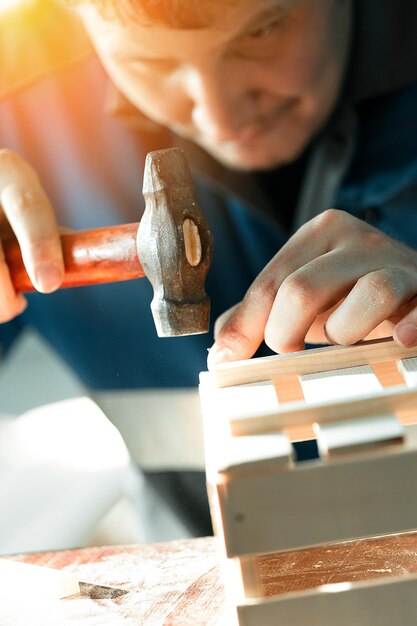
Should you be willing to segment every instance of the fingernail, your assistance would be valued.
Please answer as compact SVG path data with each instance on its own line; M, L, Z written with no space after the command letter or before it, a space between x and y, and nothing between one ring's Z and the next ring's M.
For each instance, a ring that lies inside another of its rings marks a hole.
M338 342L337 342L333 340L328 332L327 326L325 325L323 329L324 333L325 336L329 343L333 345L339 345Z
M405 347L413 347L417 345L417 326L411 322L407 322L396 327L394 331L394 338L401 344Z
M208 357L207 361L208 369L214 368L213 367L222 363L232 361L234 357L232 352L229 349L220 347L216 344L213 344L212 348L209 349Z
M62 272L56 264L51 262L48 262L41 265L36 272L35 276L37 285L39 290L44 293L48 293L53 291L59 287L62 281Z

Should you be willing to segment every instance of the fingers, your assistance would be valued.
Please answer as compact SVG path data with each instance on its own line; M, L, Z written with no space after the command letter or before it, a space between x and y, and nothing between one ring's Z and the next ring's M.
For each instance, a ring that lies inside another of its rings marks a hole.
M417 346L417 296L416 296L406 304L406 308L408 309L407 314L402 317L399 322L396 323L393 333L394 340L401 345L411 348Z
M404 301L408 300L416 288L415 279L405 271L394 268L384 269L370 272L360 278L342 303L329 317L326 323L326 334L331 342L346 345L355 343L371 333L379 324L388 319L395 313Z
M0 150L0 203L10 225L20 244L23 260L27 271L33 284L38 291L48 293L58 288L63 280L64 269L60 239L54 211L44 191L34 170L22 159L17 155L7 150ZM0 287L3 293L12 294L12 288L11 283L3 271L2 281Z
M216 323L215 334L215 343L209 353L208 362L209 368L220 362L249 358L254 354L264 338L265 329L275 299L281 285L287 276L309 262L317 256L324 254L331 246L332 229L328 228L328 218L333 212L329 211L315 219L313 223L303 226L278 253L259 275L246 294L242 302L221 316ZM309 245L305 244L308 237Z
M249 358L253 355L263 338L272 349L278 352L288 352L303 349L306 338L317 342L326 339L339 344L353 344L367 336L389 332L396 323L395 339L405 345L417 345L417 307L410 310L410 301L417 292L417 252L393 240L361 221L343 212L329 211L305 225L274 258L254 282L242 302L220 319L216 328L216 342L210 354L209 367L222 361Z
M341 299L352 282L352 269L347 266L344 260L344 254L338 251L332 251L310 262L289 276L282 284L274 301L265 329L265 340L268 346L275 351L282 353L303 350L305 339L317 316L326 311ZM360 271L359 266L356 271Z

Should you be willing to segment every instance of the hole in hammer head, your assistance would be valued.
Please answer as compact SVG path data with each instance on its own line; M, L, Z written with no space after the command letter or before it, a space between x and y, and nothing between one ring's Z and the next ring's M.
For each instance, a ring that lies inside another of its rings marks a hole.
M200 263L202 255L202 247L197 225L190 219L188 218L184 220L182 227L183 231L184 241L186 258L190 265L194 267Z

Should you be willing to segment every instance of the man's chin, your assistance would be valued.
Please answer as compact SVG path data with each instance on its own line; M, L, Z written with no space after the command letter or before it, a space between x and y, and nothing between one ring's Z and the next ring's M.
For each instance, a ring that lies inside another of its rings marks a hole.
M300 150L295 150L291 153L287 150L281 153L277 153L276 146L274 151L263 150L255 145L252 150L250 146L222 145L202 145L203 148L216 160L226 167L230 169L243 172L256 171L268 171L284 165L294 160L298 157Z
M287 160L281 157L266 155L260 155L255 152L251 154L246 152L241 152L237 150L226 150L216 147L212 148L205 146L207 152L224 166L230 169L243 172L256 171L262 171L271 170L284 164Z

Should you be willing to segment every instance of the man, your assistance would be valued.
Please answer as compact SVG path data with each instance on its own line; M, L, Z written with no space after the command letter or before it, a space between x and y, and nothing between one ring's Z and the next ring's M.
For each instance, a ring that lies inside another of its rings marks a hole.
M208 213L217 250L209 285L216 314L242 300L217 321L215 344L210 351L209 363L251 357L264 339L271 349L281 352L303 349L305 341L350 344L370 335L394 334L396 341L408 346L417 345L417 251L417 137L414 114L417 91L417 48L413 34L417 13L411 1L400 8L394 0L358 2L351 0L230 0L226 2L130 0L125 1L72 1L104 67L136 119L146 119L170 131L169 140L185 146L195 172L200 201ZM31 316L93 386L173 386L186 380L173 363L181 350L191 376L195 375L202 343L173 345L167 372L153 366L156 344L149 347L149 336L133 345L141 345L142 371L133 366L137 380L133 381L117 349L100 359L104 368L120 364L120 384L97 372L97 360L86 337L92 329L95 344L115 319L120 326L108 336L109 345L123 326L122 317L108 314L108 291L93 322L77 304L82 296L56 293L57 315L52 328L44 322L54 301L32 301L23 317ZM8 150L0 158L0 192L4 214L19 240L29 274L39 291L51 292L59 286L63 271L55 212L29 164ZM26 306L23 297L13 291L4 264L0 270L0 320L15 318ZM70 352L62 332L63 309L77 312L71 332L79 335ZM55 176L44 169L61 204L66 172ZM67 98L83 105L94 93L93 84L90 93L69 91ZM108 186L105 169L88 163L99 185ZM129 166L126 146L117 172ZM45 162L35 150L33 165L37 171ZM76 140L82 147L78 130L68 147ZM8 146L22 150L17 140ZM98 137L97 129L82 127ZM29 142L21 141L26 155Z

